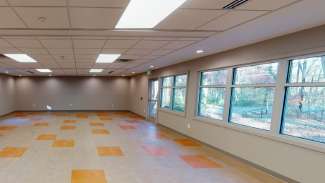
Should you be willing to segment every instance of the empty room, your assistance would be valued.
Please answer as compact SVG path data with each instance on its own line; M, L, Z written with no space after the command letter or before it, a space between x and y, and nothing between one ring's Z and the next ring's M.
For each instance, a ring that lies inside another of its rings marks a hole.
M0 0L0 183L325 183L325 0Z

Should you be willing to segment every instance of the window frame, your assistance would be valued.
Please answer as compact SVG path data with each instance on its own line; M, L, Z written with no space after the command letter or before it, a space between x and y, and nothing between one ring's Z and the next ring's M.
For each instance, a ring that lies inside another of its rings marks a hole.
M159 110L161 110L171 112L173 113L185 115L187 107L187 102L188 86L189 74L187 73L179 73L181 74L168 75L160 77L160 83L161 83L159 87L160 88L159 101ZM184 111L180 111L174 110L174 101L175 89L181 89L184 88L185 90L185 96L184 107ZM166 108L161 106L162 102L163 89L165 88L169 88L172 90L170 98L170 103L169 108ZM181 76L184 75L186 76L186 85L184 86L176 86L176 78L177 76ZM164 78L167 78L172 76L173 80L172 86L165 87L163 86L163 82Z
M229 68L225 67L223 68L211 69L198 71L198 80L197 95L195 115L197 118L201 118L205 119L210 120L214 123L215 122L220 122L224 121L225 117L225 113L227 104L226 105L227 97L227 90L229 83L229 75L232 75ZM203 88L223 88L225 89L224 94L224 106L223 112L222 119L218 119L207 116L200 115L201 94L201 89ZM203 73L206 72L223 71L221 70L225 70L227 73L226 78L226 82L225 84L207 85L202 85Z
M284 96L282 104L282 109L278 133L281 137L288 138L293 139L293 140L310 144L316 144L325 145L325 143L311 139L306 138L283 133L284 128L285 124L285 119L284 121L286 111L287 101L288 92L289 88L308 87L325 87L325 82L290 82L291 77L292 63L295 60L312 58L313 57L325 57L325 53L321 53L319 54L309 54L297 57L291 57L291 58L287 60L287 71L283 90L284 92Z
M252 129L260 131L265 131L263 132L269 133L274 130L273 129L273 128L274 113L276 106L277 86L281 78L280 74L282 73L280 72L281 66L281 61L277 60L272 60L270 61L253 63L249 64L245 64L232 67L232 78L230 88L230 93L226 93L228 94L230 99L228 109L226 110L230 111L228 113L227 123L234 126L239 126L245 128ZM274 92L273 94L274 98L272 106L272 112L270 124L270 129L266 129L240 124L233 121L231 121L232 102L234 91L237 88L274 88ZM247 84L236 84L236 76L237 74L236 69L240 68L258 66L258 65L273 64L273 63L277 63L278 64L277 69L277 77L275 82L273 83L267 83Z

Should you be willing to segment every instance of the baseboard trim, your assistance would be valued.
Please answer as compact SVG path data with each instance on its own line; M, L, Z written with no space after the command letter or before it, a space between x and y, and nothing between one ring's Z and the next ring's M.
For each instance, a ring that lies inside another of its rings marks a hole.
M221 152L222 153L236 159L253 167L257 169L267 173L272 176L283 181L290 183L301 183L297 181L285 176L271 170L259 165L247 160L237 156L229 152L225 151L221 149L206 143L202 141L192 137L188 135L173 129L169 127L159 123L156 124L164 128L166 128L176 133L182 134L188 138L192 139L201 143L205 145L210 148L214 149Z

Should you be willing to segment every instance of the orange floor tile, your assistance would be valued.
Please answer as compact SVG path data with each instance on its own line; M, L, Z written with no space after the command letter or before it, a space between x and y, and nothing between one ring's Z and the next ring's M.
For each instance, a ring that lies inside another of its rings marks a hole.
M98 122L96 122L94 121L89 124L92 126L99 127L103 127L104 125L104 123Z
M182 146L189 147L199 147L200 145L200 144L192 140L188 139L175 139L175 142L180 145Z
M76 128L76 126L68 125L63 125L65 126L61 126L60 129L63 130L75 130Z
M37 140L46 141L51 140L55 140L56 139L56 135L54 134L42 134L38 136L37 139Z
M73 124L77 123L77 120L64 120L64 123L67 124Z
M100 156L123 156L123 153L120 147L114 147L100 146L102 147L97 147L97 154Z
M106 179L105 174L103 170L73 170L72 172L71 179L71 183L108 183Z
M27 149L28 148L14 147L7 147L3 148L0 152L0 158L15 158L23 156L23 155Z
M93 134L100 135L108 135L109 133L109 131L105 129L93 129L92 132Z
M181 160L182 159L188 164L192 167L195 168L222 168L222 165L215 162L209 159L205 156L201 155L184 155L186 156L181 156Z
M38 127L45 127L49 126L49 124L45 122L37 122L33 123L33 126Z
M74 140L70 139L66 139L68 140L55 140L52 145L52 147L59 148L67 148L74 147L75 143Z

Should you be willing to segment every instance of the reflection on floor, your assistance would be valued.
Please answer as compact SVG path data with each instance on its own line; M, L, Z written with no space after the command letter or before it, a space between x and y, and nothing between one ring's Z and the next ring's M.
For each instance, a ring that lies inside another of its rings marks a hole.
M0 120L0 183L136 183L240 183L255 183L282 182L275 178L248 165L213 149L161 126L157 126L127 112L90 112L66 113L62 112L44 113L37 112L31 113L18 112Z

